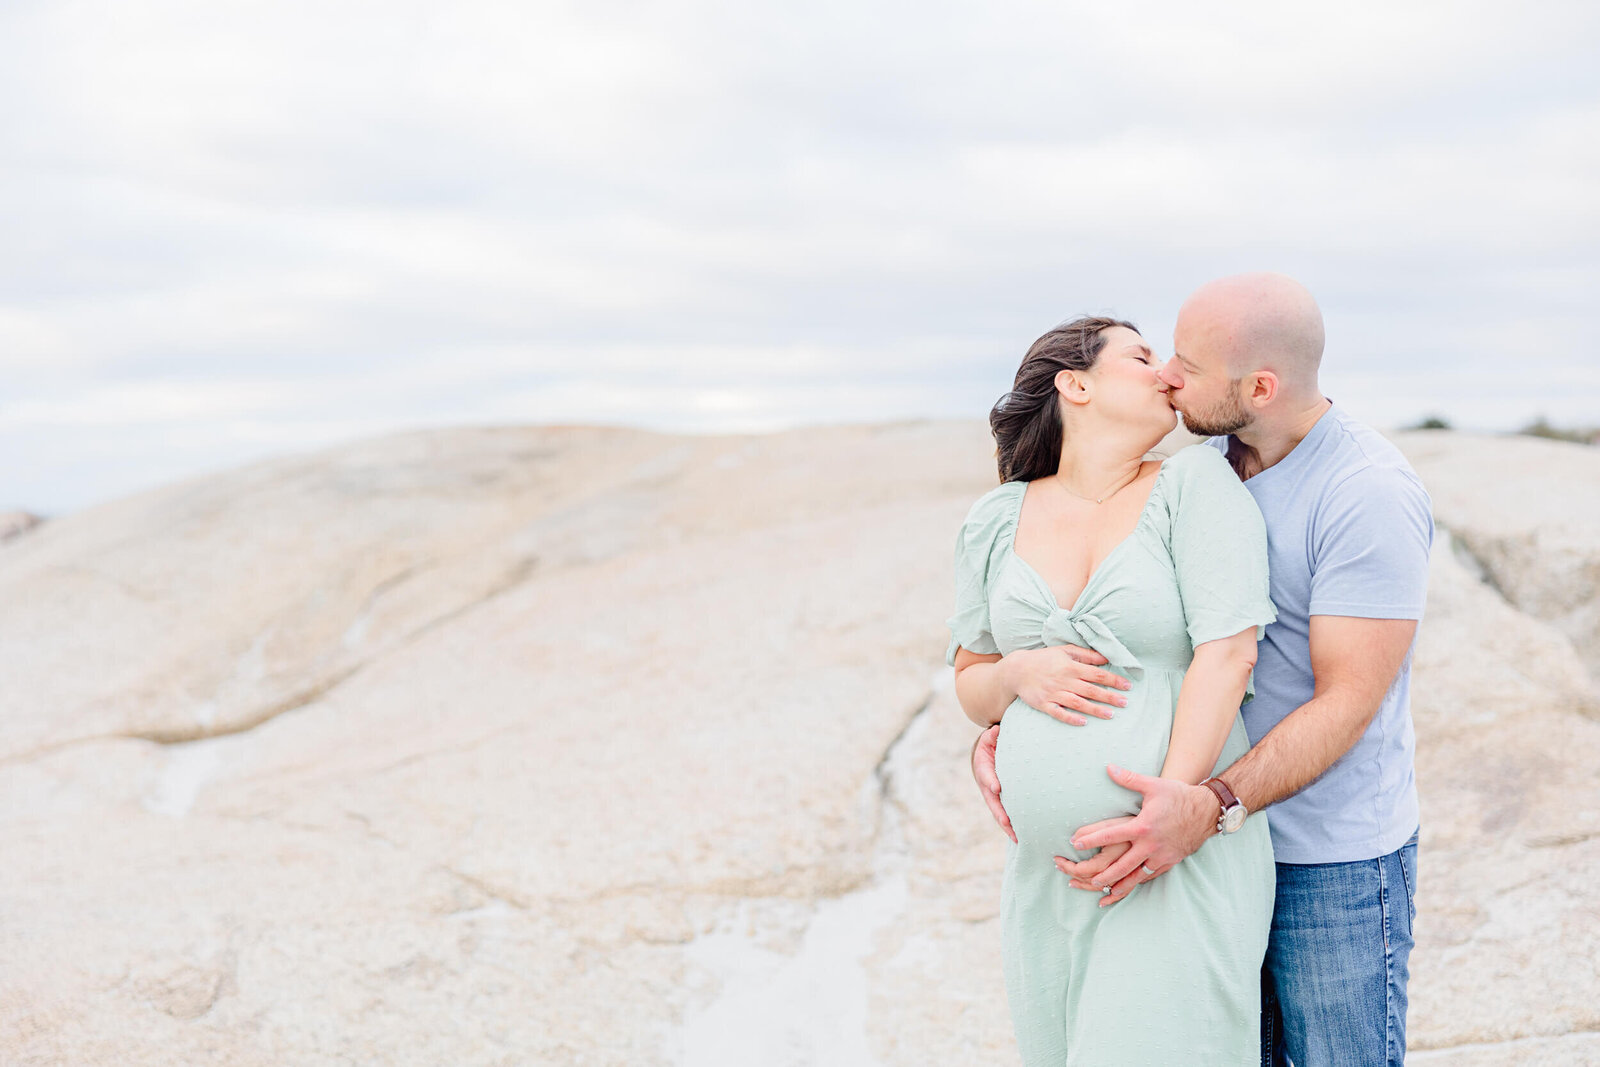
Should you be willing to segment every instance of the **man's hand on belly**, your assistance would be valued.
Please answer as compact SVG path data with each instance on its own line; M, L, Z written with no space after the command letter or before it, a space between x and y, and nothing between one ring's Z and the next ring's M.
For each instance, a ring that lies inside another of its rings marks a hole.
M1124 856L1130 846L1129 842L1118 842L1101 848L1093 855L1077 863L1060 856L1055 857L1056 867L1069 876L1071 888L1101 892L1100 888L1092 884L1092 880ZM1134 816L1120 816L1092 824L1092 828L1102 828L1133 820ZM1091 827L1085 827L1078 830L1080 835Z
M1112 905L1127 895L1136 885L1161 875L1195 851L1215 832L1218 802L1209 789L1179 781L1138 774L1110 764L1107 773L1121 787L1144 794L1139 815L1106 820L1080 828L1073 836L1073 847L1081 852L1123 843L1127 850L1101 871L1088 874L1088 885L1103 894L1105 886L1112 887L1100 906ZM1058 856L1058 866L1070 862ZM1064 873L1075 874L1076 870L1063 867Z
M996 747L1000 728L997 723L981 732L974 746L971 762L973 774L984 800L996 821L1014 843L1018 840L1000 799L1000 784L996 769Z

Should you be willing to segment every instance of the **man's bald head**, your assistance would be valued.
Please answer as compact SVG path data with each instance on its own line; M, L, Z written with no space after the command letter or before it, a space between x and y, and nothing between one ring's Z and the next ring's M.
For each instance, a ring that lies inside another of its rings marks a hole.
M1257 370L1271 370L1291 392L1315 391L1324 342L1322 314L1308 289L1285 275L1262 272L1234 275L1207 283L1194 292L1179 309L1179 332L1226 360L1230 377L1236 379Z

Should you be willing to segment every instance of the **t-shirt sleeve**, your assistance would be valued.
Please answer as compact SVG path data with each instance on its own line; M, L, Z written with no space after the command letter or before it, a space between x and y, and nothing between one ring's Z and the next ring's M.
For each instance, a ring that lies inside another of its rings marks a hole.
M1260 509L1219 451L1210 447L1194 446L1179 454L1186 466L1176 484L1177 502L1172 511L1171 551L1188 632L1192 646L1231 636L1254 625L1258 641L1278 615L1270 599L1266 531Z
M1421 620L1424 611L1433 527L1431 503L1415 473L1395 467L1367 467L1345 479L1325 499L1313 525L1310 614Z
M957 534L954 560L956 612L946 621L952 636L946 653L946 664L953 666L957 648L964 648L976 654L996 654L1000 652L990 631L988 584L991 564L998 541L1007 526L1008 499L997 491L987 495L974 504Z

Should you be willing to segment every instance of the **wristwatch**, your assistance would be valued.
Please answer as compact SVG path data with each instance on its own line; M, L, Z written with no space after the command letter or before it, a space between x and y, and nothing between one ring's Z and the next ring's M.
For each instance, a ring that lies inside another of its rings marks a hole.
M1221 808L1215 829L1220 834L1230 834L1237 831L1243 824L1248 814L1248 810L1221 778L1211 777L1203 781L1199 785L1209 788L1217 797L1221 804Z

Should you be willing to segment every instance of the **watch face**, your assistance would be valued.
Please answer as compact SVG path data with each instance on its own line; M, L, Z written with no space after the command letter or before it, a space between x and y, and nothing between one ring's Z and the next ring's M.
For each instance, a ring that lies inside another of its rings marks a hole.
M1241 827L1247 816L1247 812L1244 806L1242 804L1231 806L1222 818L1222 833L1233 833Z

